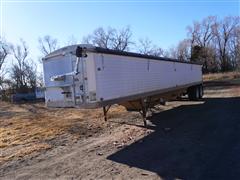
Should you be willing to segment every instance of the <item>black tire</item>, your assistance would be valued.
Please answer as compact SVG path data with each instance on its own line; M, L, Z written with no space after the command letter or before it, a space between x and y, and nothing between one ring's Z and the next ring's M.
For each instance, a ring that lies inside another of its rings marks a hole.
M195 100L193 101L198 100L201 98L200 94L201 96L200 92L201 94L200 86L191 86L193 87L189 87L188 90L188 96L189 100Z
M195 86L195 93L194 91L195 95L195 100L199 100L200 98L200 89L198 85L196 88Z
M202 99L204 94L203 87L201 84L199 87L199 99Z

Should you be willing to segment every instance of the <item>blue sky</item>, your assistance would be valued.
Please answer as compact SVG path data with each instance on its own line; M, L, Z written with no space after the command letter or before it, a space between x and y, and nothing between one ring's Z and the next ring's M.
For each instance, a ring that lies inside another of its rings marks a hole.
M77 39L81 40L83 36L90 33L99 26L106 27L110 26L116 28L120 28L129 25L133 32L133 39L143 38L148 37L156 44L165 49L177 44L178 42L186 37L186 26L191 25L194 20L200 20L205 17L211 15L216 15L221 18L230 15L240 15L240 0L230 1L220 1L216 0L206 1L190 1L173 0L166 1L157 0L149 2L145 1L132 2L123 1L113 2L86 2L72 2L64 1L59 2L19 1L13 1L3 0L2 5L2 26L3 34L6 39L13 43L19 42L19 39L22 38L26 41L31 51L31 57L35 58L41 55L38 49L38 37L48 34L58 39L61 45L65 45L70 37L74 35Z

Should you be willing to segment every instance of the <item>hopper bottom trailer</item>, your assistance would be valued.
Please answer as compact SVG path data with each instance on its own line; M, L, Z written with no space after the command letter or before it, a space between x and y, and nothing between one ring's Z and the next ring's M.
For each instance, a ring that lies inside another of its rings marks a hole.
M187 93L190 100L196 100L203 97L202 74L202 65L188 62L182 62L177 60L128 52L122 52L114 50L106 49L86 44L68 46L55 51L48 55L43 60L44 77L45 87L45 99L47 107L67 107L90 108L96 108L103 107L104 117L107 121L107 112L112 104L119 104L125 106L127 110L136 110L140 112L146 125L147 110L157 104L165 103L165 101L174 99Z

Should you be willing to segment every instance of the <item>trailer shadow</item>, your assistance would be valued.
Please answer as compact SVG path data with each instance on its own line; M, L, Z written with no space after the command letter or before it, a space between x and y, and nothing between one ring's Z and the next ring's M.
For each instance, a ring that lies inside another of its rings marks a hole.
M109 156L107 159L133 167L135 167L156 173L163 179L177 179L175 178L185 179L238 179L240 176L240 97L234 98L211 98L205 99L205 104L179 106L179 107L153 115L149 119L154 126L154 132L140 140Z

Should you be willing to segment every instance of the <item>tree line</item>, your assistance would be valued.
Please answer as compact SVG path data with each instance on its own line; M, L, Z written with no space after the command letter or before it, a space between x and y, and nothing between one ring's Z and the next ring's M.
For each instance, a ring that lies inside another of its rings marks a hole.
M191 25L186 28L187 36L175 46L165 50L157 45L153 44L151 40L147 38L141 38L137 41L133 40L131 28L128 26L121 29L111 28L113 27L104 28L100 27L96 29L90 34L82 38L81 43L92 44L96 46L121 51L132 51L147 55L168 57L182 61L187 61L203 63L203 73L218 72L223 72L235 70L240 68L240 16L235 17L231 16L220 19L215 16L209 16L200 21L196 21ZM24 92L33 91L38 86L43 86L42 74L37 72L37 64L42 64L31 59L29 49L25 41L21 39L19 44L12 44L1 38L0 45L0 89L11 89L17 92ZM59 41L55 38L47 35L38 39L39 49L43 57L52 52L60 47ZM78 40L72 36L70 40L65 44L70 45L77 44ZM5 62L9 59L12 59L12 64Z

